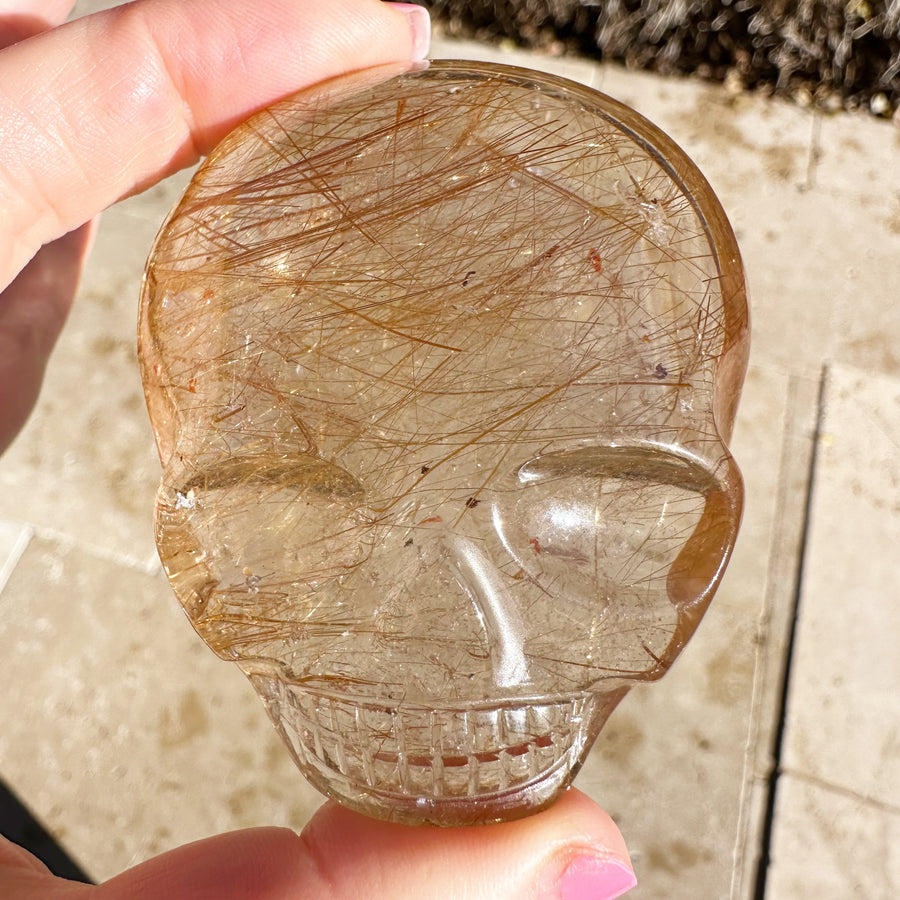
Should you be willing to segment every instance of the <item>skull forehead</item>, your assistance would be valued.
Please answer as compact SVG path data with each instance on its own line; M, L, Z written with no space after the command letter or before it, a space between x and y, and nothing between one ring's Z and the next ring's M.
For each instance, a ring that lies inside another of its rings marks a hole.
M614 418L662 424L681 407L708 416L714 365L725 339L723 303L705 224L670 172L612 119L564 94L498 79L483 81L424 74L396 79L322 106L290 100L257 118L211 158L175 214L156 252L156 301L148 312L167 380L194 395L179 394L179 405L205 410L215 422L233 405L236 383L258 418L267 406L290 406L290 420L302 419L318 447L330 438L340 444L380 429L402 440L414 415L419 438L479 434L492 420L494 430L540 441L549 429L585 439Z

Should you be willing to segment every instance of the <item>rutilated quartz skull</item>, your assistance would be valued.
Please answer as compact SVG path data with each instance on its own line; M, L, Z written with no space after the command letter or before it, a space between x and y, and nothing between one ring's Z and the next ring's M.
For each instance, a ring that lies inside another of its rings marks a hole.
M514 818L546 806L570 783L608 716L632 685L664 675L693 632L717 587L737 534L742 502L740 475L727 447L746 362L748 323L743 274L732 230L706 181L673 142L634 112L589 88L535 72L485 64L439 62L421 71L372 70L321 85L263 110L227 137L202 166L157 239L146 271L141 310L140 349L148 404L164 469L156 507L158 548L175 593L206 644L247 673L302 772L324 793L367 814L401 821L461 824Z

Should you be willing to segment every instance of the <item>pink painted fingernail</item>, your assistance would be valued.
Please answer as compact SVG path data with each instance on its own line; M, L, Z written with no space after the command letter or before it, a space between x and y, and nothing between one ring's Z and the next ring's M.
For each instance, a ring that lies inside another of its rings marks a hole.
M428 10L414 3L388 2L387 4L405 15L412 33L413 41L412 60L418 62L425 59L430 49L431 21Z
M565 870L558 884L560 900L613 900L623 895L636 886L637 881L632 869L622 862L613 859L588 856L582 856L576 858Z

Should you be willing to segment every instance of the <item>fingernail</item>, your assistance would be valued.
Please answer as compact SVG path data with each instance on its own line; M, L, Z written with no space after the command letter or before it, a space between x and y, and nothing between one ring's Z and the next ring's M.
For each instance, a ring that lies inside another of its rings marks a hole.
M637 881L633 871L625 864L617 860L600 858L591 856L582 856L576 858L565 870L558 884L560 900L614 900L636 887Z
M412 60L418 62L425 59L430 49L431 21L428 11L423 7L412 3L388 2L387 4L405 15L412 33L413 41Z

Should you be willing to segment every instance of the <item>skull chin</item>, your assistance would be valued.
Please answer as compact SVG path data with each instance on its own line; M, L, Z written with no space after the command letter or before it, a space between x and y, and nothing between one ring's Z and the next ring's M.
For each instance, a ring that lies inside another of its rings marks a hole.
M254 673L251 678L272 719L304 774L320 791L368 815L405 822L456 825L485 823L523 816L549 805L571 780L605 720L628 690L620 686L606 694L585 692L562 698L537 697L499 702L424 706L400 701L369 701Z

